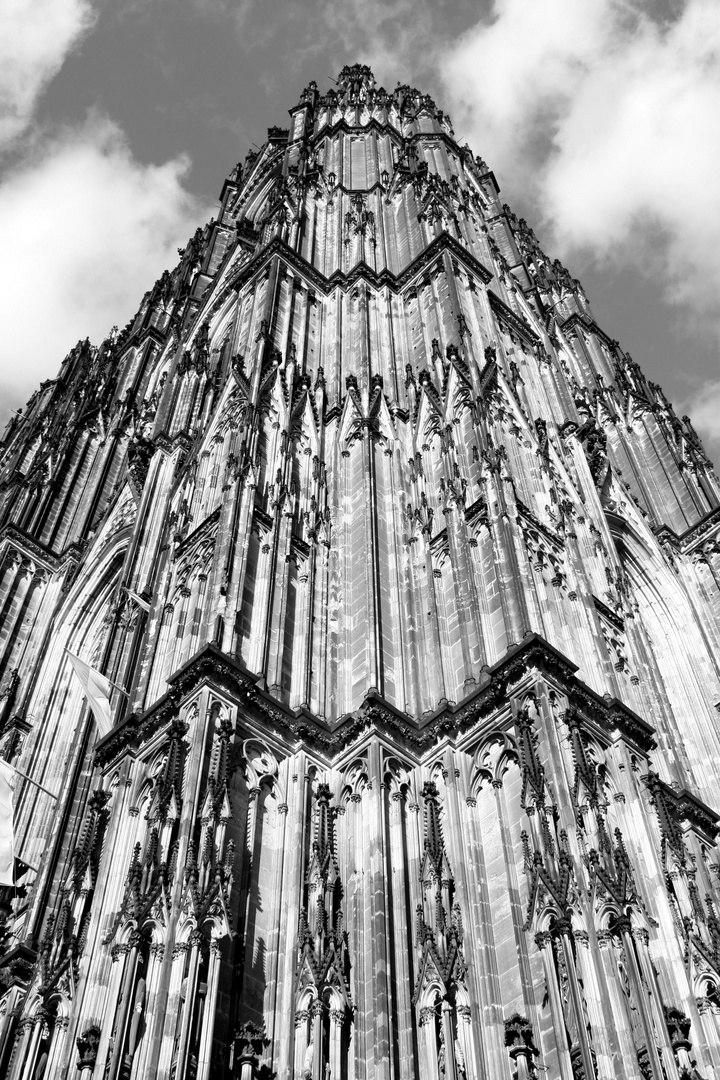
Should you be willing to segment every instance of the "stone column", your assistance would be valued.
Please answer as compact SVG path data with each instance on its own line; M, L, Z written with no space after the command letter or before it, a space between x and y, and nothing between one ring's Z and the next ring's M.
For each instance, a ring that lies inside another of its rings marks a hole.
M130 1011L130 997L136 972L139 944L139 935L133 933L123 975L121 997L115 1030L115 1039L109 1068L107 1074L107 1080L116 1080L119 1074L128 1016Z
M182 985L184 976L186 956L190 948L189 943L182 941L175 944L173 949L166 1008L163 1027L160 1035L161 1043L157 1069L159 1076L169 1075L171 1068L178 1022L183 1006L181 995Z
M442 1042L441 1053L444 1053L444 1074L445 1080L458 1080L455 1053L455 1035L453 1023L453 1010L448 1000L443 1000L441 1008Z
M613 1026L606 1023L606 1016L611 1014L611 1005L607 989L604 984L602 962L595 949L591 950L589 933L577 929L575 933L577 970L585 988L590 1021L592 1025L593 1040L597 1066L596 1071L600 1076L608 1075L614 1061L619 1059L619 1043ZM601 947L598 942L597 951Z
M574 1012L577 1042L580 1053L585 1076L585 1080L592 1080L595 1076L595 1066L588 1038L585 1011L583 1007L580 988L578 984L570 922L567 918L559 921L557 926L560 945L563 951L571 1000L570 1006ZM574 1074L577 1069L573 1066Z
M408 949L411 938L407 925L407 909L410 903L407 891L407 868L403 865L404 859L402 828L402 820L404 796L401 791L394 791L389 797L389 832L390 836L389 873L394 867L403 868L397 872L397 881L393 886L393 920L394 938L393 943L396 962L396 995L398 1022L398 1029L396 1033L400 1061L410 1064L414 1057L412 1033L412 986L410 977Z
M316 998L310 1006L311 1020L311 1041L313 1048L312 1059L308 1077L303 1080L325 1080L324 1071L324 1064L322 1060L323 1032L323 1011L325 1007L322 999Z
M552 934L548 931L541 931L535 935L535 941L541 952L544 968L547 991L553 1027L555 1048L563 1080L573 1080L573 1075L565 1028L565 1019L552 950L553 949ZM506 1046L507 1042L507 1021L506 1023Z
M157 1023L156 1018L157 1000L161 982L164 950L164 943L155 941L150 947L150 954L146 979L146 990L144 1010L145 1018L145 1024L140 1049L136 1047L133 1063L134 1074L138 1077L143 1077L147 1068L154 1040L153 1031Z
M200 1044L198 1055L197 1080L210 1080L211 1059L213 1034L216 1010L216 1004L221 961L221 953L220 940L214 936L210 944L206 998Z
M424 1005L418 1010L419 1044L419 1075L428 1080L440 1080L439 1075L439 1050L435 1026L435 1006Z
M4 1060L4 1053L6 1045L13 1035L13 1023L16 1013L15 1011L20 999L20 991L17 986L13 986L8 992L0 1008L0 1061Z
M343 1074L342 1058L343 1054L342 1037L346 1017L345 1008L340 1009L331 1009L329 1018L330 1024L330 1036L329 1059L324 1067L330 1069L330 1075L329 1080L340 1080Z
M60 1075L60 1069L65 1048L66 1033L70 1022L68 1015L56 1015L53 1026L48 1052L47 1063L44 1075L49 1080Z
M646 1065L651 1071L651 1075L655 1076L660 1080L665 1074L656 1043L656 1039L651 1016L648 1012L641 976L637 963L631 931L630 918L622 917L617 920L616 930L620 935L626 959L628 977L632 995L635 999L640 1015L645 1041ZM638 1055L640 1061L642 1051L642 1047ZM645 1070L641 1060L641 1071Z
M202 932L196 929L190 936L190 956L187 977L185 983L185 998L180 1019L181 1029L177 1055L174 1062L175 1075L179 1080L183 1080L187 1054L190 1040L198 973L200 962L200 949L204 939Z
M42 1007L33 1016L28 1018L27 1023L32 1030L29 1041L29 1047L25 1056L24 1062L18 1061L18 1068L23 1070L15 1074L20 1076L21 1080L32 1080L35 1067L38 1048L40 1041L42 1029L45 1019L45 1011Z

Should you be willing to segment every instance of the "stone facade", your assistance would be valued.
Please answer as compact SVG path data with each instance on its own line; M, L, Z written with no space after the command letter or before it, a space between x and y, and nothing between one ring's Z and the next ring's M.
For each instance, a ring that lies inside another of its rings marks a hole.
M720 1075L720 854L717 847L720 774L720 489L694 429L595 321L582 288L501 201L493 172L455 140L448 116L410 86L387 93L356 65L323 97L312 83L279 129L224 182L218 219L199 231L145 298L135 319L96 348L82 341L5 432L0 463L0 751L47 790L18 780L16 823L18 888L3 890L0 971L0 1075L17 1080L64 1079L379 1080L663 1080ZM101 739L65 652L70 649L114 681L114 730Z

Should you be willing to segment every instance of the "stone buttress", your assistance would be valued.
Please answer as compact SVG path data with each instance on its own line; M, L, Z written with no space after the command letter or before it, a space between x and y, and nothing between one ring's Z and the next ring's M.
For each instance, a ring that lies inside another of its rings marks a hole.
M218 218L198 230L126 327L96 347L81 341L10 425L0 446L0 754L42 786L16 782L16 889L0 889L0 1074L16 1080L216 1080L694 1080L720 1074L720 854L717 847L720 774L720 488L694 429L596 322L580 283L543 253L531 229L501 202L494 173L455 139L449 118L413 87L379 88L368 68L355 65L323 96L312 82L289 117L223 184ZM112 680L113 729L102 738L66 655L69 649Z

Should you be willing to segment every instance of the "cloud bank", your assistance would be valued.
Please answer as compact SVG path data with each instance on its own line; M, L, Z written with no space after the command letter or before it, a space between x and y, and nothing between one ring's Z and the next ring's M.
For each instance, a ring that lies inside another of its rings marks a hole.
M277 28L287 23L287 9L274 0L258 6L253 0L185 0L209 25L226 21L246 48L266 47L293 69L331 51L339 62L368 61L387 86L399 78L434 89L438 102L451 113L458 135L489 161L511 203L536 223L550 255L560 254L575 273L595 262L605 276L631 265L647 275L674 308L688 340L720 342L720 143L720 21L716 0L488 0L481 14L465 0L317 0L314 13L291 20L292 48ZM98 21L92 0L7 0L0 24L0 139L11 145L15 164L0 183L0 230L15 260L0 267L0 290L18 314L0 355L0 385L8 364L27 372L23 397L81 335L102 336L113 322L123 324L152 280L209 210L188 192L188 160L180 155L158 166L137 161L116 123L96 115L79 128L49 131L33 123L33 111L50 80ZM708 402L720 402L720 379L706 363L706 383L698 377L674 378L675 387L688 386L688 406L703 434L720 441L720 427ZM321 43L312 29L320 23L326 28Z
M532 194L556 242L565 253L582 248L600 259L641 260L652 273L661 273L668 299L709 317L720 332L720 188L715 181L720 166L720 140L717 135L720 112L720 18L715 0L687 0L673 20L659 22L641 7L614 0L533 0L495 0L490 21L479 24L444 53L442 68L460 123L500 176L529 178Z
M493 167L513 198L520 182L554 247L569 261L590 257L611 272L613 267L631 263L656 280L691 332L720 342L720 150L720 18L715 0L690 0L675 8L675 15L662 22L647 8L614 0L533 0L495 0L490 16L442 51L441 66L457 124ZM720 380L711 376L683 404L716 454L720 441Z
M328 23L346 48L361 48L382 81L407 74L420 85L435 82L439 102L451 112L457 134L490 163L508 199L537 224L550 255L560 255L571 268L594 263L606 275L629 265L655 282L689 338L720 347L720 137L720 14L715 0L548 0L491 0L484 13L462 32L448 29L447 9L425 0L378 1L340 0L327 5ZM681 407L690 411L701 434L720 449L720 380L715 372L703 381L687 373L684 384L691 390Z
M338 1L326 5L327 24L347 51L360 48L382 81L407 73L421 83L431 72L442 104L450 109L457 133L489 162L510 200L516 199L540 222L554 252L612 263L634 262L661 281L671 302L691 308L720 334L720 188L715 179L720 173L720 17L716 0L687 0L673 4L662 18L661 5L644 0L492 0L483 16L461 34L448 35L443 8L426 0Z
M0 10L0 148L14 140L29 124L39 96L61 67L66 58L95 23L95 13L89 0L4 0Z
M177 261L177 247L183 245L199 221L210 216L210 209L186 191L184 183L189 166L189 159L180 157L159 165L141 164L133 157L121 129L108 118L94 115L82 128L63 130L7 175L0 187L0 235L13 257L2 275L3 304L14 316L4 324L0 357L0 381L13 379L15 403L19 405L48 373L57 370L64 355L81 336L99 342L114 323L121 325L134 313L144 292L164 269Z
M83 0L10 0L0 17L0 143L13 150L12 162L0 179L0 234L7 257L0 263L0 290L6 317L0 342L0 433L12 410L21 407L43 378L54 377L64 356L80 337L100 341L114 324L123 325L136 310L143 293L160 273L177 261L177 252L197 226L211 216L211 207L192 194L185 186L191 161L182 155L157 166L136 160L121 128L109 118L93 112L82 125L54 129L36 124L34 113L41 93L96 20L91 5Z
M689 415L695 428L704 438L708 444L708 449L717 469L719 464L718 452L713 453L720 444L720 378L706 380L687 400L680 405L679 412Z

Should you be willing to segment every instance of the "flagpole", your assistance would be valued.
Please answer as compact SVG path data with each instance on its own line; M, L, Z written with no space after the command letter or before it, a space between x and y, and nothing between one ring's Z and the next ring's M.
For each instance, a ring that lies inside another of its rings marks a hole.
M111 686L116 689L122 694L129 700L131 695L125 690L106 676L104 676L109 684Z
M24 779L37 787L52 798L56 800L58 799L58 795L54 794L27 774L18 769L7 761L2 762L9 768Z
M127 595L147 613L150 611L150 603L126 586L122 586Z

